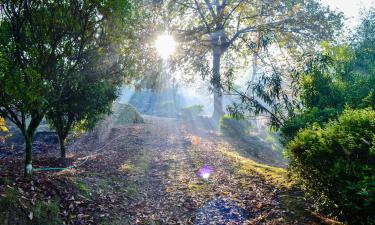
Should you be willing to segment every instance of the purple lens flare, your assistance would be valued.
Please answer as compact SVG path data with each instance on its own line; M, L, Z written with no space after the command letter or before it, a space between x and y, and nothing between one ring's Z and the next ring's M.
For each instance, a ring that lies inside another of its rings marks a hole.
M212 168L206 165L204 165L198 172L198 176L199 176L204 179L207 180L208 180L211 175L213 171Z

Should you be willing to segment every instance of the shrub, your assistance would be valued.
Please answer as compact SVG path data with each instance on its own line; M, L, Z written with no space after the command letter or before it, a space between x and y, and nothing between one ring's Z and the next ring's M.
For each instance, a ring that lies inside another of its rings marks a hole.
M203 111L203 105L192 105L187 107L181 108L181 116L185 118L193 118L199 116Z
M338 118L337 117L339 113L340 112L336 109L331 108L319 109L315 107L308 110L289 119L281 128L282 144L286 144L293 139L298 132L298 131L311 125L314 123L318 123L321 126L325 123L332 119Z
M368 109L360 110L345 110L338 120L327 123L322 129L317 123L300 131L293 140L288 144L287 155L290 161L290 170L293 176L299 180L303 189L307 195L313 197L317 206L321 209L329 210L331 213L352 224L371 224L375 222L375 153L374 149L375 139L375 111Z
M250 122L246 120L239 120L229 115L224 115L220 120L220 131L224 134L231 137L242 137L249 136L249 134L251 126Z
M118 104L114 106L114 116L113 114L114 120L114 124L120 125L124 125L138 123L144 123L144 121L140 114L138 112L132 105L128 104L119 104L118 102Z

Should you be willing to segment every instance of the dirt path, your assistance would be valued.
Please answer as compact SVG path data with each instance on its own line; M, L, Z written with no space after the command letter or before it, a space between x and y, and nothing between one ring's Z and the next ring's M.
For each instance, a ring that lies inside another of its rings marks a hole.
M213 134L194 136L190 124L172 119L146 117L146 123L141 125L114 127L111 132L110 138L118 137L105 150L105 154L100 154L82 167L82 172L73 178L79 184L81 192L80 196L86 198L86 212L94 215L93 223L108 224L318 224L322 222L313 217L304 210L301 215L302 208L297 202L291 203L300 209L295 210L283 203L287 191L267 181L263 175L256 172L247 171L242 162L234 160L226 155L223 149L231 148L226 143ZM203 167L209 172L204 175L199 174Z

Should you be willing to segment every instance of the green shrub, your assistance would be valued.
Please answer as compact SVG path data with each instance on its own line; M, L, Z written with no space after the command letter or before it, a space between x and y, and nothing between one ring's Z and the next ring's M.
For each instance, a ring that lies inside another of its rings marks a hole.
M340 112L336 109L331 108L319 109L315 107L308 110L289 119L281 128L282 144L286 144L293 139L298 132L300 130L305 128L314 123L318 123L321 126L325 123L332 119L337 118L337 117Z
M144 121L140 114L138 112L132 105L128 104L119 104L118 102L118 104L114 106L114 111L113 118L114 124L119 125L124 125L138 123L144 123Z
M246 120L241 120L231 117L233 116L228 115L224 115L220 120L220 131L224 134L231 137L240 137L249 136L249 134L251 126L250 122Z
M203 105L192 105L187 107L181 108L181 116L185 118L193 118L199 116L203 111Z
M331 213L352 224L371 224L375 223L375 155L374 147L375 141L375 111L368 109L361 110L345 110L338 120L327 123L322 129L317 123L308 128L301 130L292 141L288 144L287 155L290 161L290 170L293 176L299 180L305 193L313 198L317 206L321 209L329 210Z

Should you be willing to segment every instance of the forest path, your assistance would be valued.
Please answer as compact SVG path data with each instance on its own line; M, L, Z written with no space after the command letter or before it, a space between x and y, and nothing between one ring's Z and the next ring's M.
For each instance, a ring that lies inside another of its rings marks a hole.
M105 152L83 166L85 172L80 174L78 182L84 186L83 191L90 198L95 200L87 208L92 208L92 212L97 221L101 224L318 224L322 223L306 213L295 212L284 205L281 200L287 191L283 188L278 188L256 172L249 172L241 161L234 161L222 150L230 147L214 133L206 132L200 132L196 136L196 125L178 120L154 117L146 117L146 124L113 127L111 132L112 142L107 148ZM199 171L203 168L207 169L210 177L199 176ZM303 208L296 202L291 202L297 207L299 212Z

